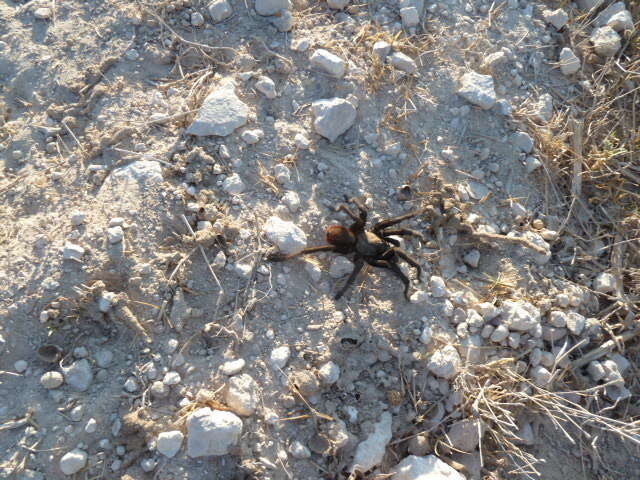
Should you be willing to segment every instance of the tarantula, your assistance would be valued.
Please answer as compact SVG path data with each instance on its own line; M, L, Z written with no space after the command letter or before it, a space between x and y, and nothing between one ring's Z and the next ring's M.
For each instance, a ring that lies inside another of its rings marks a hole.
M355 204L359 211L359 215L354 214L352 210L345 204L340 204L335 211L343 211L355 221L348 228L341 225L329 226L326 231L326 238L328 245L307 248L297 253L288 255L278 252L268 254L267 259L271 261L283 261L302 255L328 251L343 254L355 254L353 260L354 268L344 285L335 296L336 300L342 297L349 287L354 281L365 263L377 267L389 269L402 281L405 287L404 292L406 299L409 300L410 290L410 281L398 265L398 260L402 259L416 269L417 277L421 282L421 267L415 259L400 247L400 243L391 236L414 236L424 241L424 237L420 232L407 228L389 228L403 221L424 213L425 209L415 211L402 215L380 221L374 225L370 230L366 230L367 210L359 199L345 197L346 202Z

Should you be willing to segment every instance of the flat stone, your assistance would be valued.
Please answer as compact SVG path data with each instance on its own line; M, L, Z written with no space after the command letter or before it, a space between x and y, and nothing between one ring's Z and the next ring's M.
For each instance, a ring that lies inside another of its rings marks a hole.
M181 447L184 436L182 432L178 431L169 431L167 432L163 432L158 435L156 442L156 448L159 453L169 458L173 458L177 454Z
M350 102L341 98L330 98L316 101L312 103L312 110L315 118L313 124L315 131L320 135L326 138L333 143L339 136L347 131L352 126L355 121L357 114L355 106Z
M547 22L554 26L558 30L562 29L567 23L569 18L567 13L563 9L559 8L553 11L548 9L544 10L542 14L546 22Z
M572 75L576 73L580 70L581 63L579 59L570 48L564 47L561 51L559 57L559 61L561 72L566 76Z
M275 83L272 79L266 76L259 76L255 84L255 88L269 99L273 99L277 96Z
M226 411L211 410L208 406L197 410L188 416L186 423L187 431L187 454L193 458L213 455L218 456L228 454L230 448L237 444L241 434L243 426L242 420L236 414Z
M474 72L470 72L463 75L460 80L460 87L458 90L458 94L469 102L483 109L489 109L493 107L497 99L494 87L493 78L489 75L484 75Z
M230 376L235 375L241 371L245 367L246 363L244 359L240 358L241 359L232 360L228 361L221 365L220 370L224 375Z
M392 419L391 414L387 412L381 413L379 422L375 425L374 430L365 440L359 443L356 449L351 469L351 473L360 472L365 472L370 470L381 463L385 453L386 447L391 439L392 433Z
M402 460L398 465L392 468L391 472L393 475L390 480L466 480L464 475L460 473L434 455L428 455L424 457L420 457L413 455L409 455Z
M74 244L70 242L66 242L63 249L63 259L68 260L72 260L80 262L82 261L82 258L85 253L85 249L78 245Z
M407 55L401 52L395 52L387 57L387 61L395 68L401 71L411 74L415 73L417 70L417 65L413 59Z
M314 52L310 58L311 65L336 78L340 78L344 76L346 68L346 64L344 60L338 56L324 49L319 49Z
M87 359L81 359L74 362L68 367L63 367L63 371L65 378L65 382L73 389L80 392L85 391L88 389L93 379L93 374L91 366Z
M307 246L307 238L305 233L297 226L291 222L283 220L275 216L273 216L268 219L263 228L263 230L268 240L277 246L280 252L287 254L293 254L299 252Z
M235 92L235 85L233 81L227 79L207 96L199 110L194 121L185 132L188 134L198 136L208 136L212 135L221 136L228 136L238 128L246 124L249 113L249 107L239 99Z

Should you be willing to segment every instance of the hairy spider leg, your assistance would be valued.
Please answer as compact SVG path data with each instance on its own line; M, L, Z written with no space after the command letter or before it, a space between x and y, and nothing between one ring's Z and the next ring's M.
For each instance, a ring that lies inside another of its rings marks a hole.
M337 207L337 211L343 211L352 218L355 222L348 228L355 234L364 232L366 223L366 214L364 220L362 219L362 215L356 216L353 212L346 204L341 204Z
M422 275L422 269L419 263L409 254L404 250L398 247L394 247L385 252L382 257L385 261L393 258L397 256L404 260L410 265L416 269L416 273L418 281L422 282L421 273Z
M325 245L323 246L311 247L303 249L299 252L292 254L285 254L281 252L276 252L268 255L267 260L276 262L281 261L287 260L298 256L303 255L321 252L331 251L335 251L336 246L330 245Z
M366 223L368 213L366 208L360 199L354 197L352 198L347 198L346 200L351 203L352 203L358 207L360 220L364 223Z
M377 234L382 230L386 228L397 224L403 221L414 217L424 213L426 209L419 210L413 211L403 215L384 220L379 222L373 226L372 231Z
M381 231L380 234L385 240L390 241L386 237L393 235L398 236L413 236L418 238L423 241L425 240L424 235L416 230L412 229L404 228L399 228L397 229L390 229Z
M405 298L409 299L410 281L408 277L406 276L395 262L396 261L389 259L391 260L372 260L367 262L373 266L374 266L391 270L396 276L398 276L403 283L405 287L404 294L405 294Z
M354 260L354 267L350 275L345 283L341 289L337 293L334 298L337 300L341 298L349 287L355 280L357 276L363 267L364 263L363 259L357 256Z

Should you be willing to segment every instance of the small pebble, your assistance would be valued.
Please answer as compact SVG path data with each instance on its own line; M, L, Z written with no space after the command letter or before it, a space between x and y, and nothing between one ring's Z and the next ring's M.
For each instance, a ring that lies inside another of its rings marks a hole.
M43 374L40 379L40 382L43 387L47 389L55 389L61 386L64 380L62 373L55 371L51 371Z

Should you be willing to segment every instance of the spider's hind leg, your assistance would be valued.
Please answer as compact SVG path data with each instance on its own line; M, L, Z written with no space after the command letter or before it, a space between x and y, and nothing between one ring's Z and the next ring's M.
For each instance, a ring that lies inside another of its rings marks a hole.
M427 209L421 209L419 210L413 211L406 214L384 220L377 223L372 227L372 231L377 234L381 232L382 230L399 223L403 221L414 217L424 213Z
M381 230L380 234L383 238L387 239L386 237L394 235L397 236L413 236L419 239L424 242L425 240L424 235L416 230L407 228L398 228L396 229Z
M422 267L414 257L404 250L398 247L394 247L389 250L384 254L383 258L390 259L396 256L403 259L410 265L416 269L416 273L418 281L422 283Z
M409 279L399 267L395 261L390 259L391 260L374 260L368 263L374 266L391 270L404 284L404 294L406 299L409 300L410 296L411 284Z
M347 280L341 289L337 293L334 298L337 300L341 298L349 287L354 281L364 265L364 261L360 258L356 258L354 262L354 268Z

